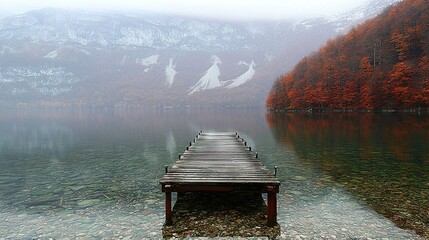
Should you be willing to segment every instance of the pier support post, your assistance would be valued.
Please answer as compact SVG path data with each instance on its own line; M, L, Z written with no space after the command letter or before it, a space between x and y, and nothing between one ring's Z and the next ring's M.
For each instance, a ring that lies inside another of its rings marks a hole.
M276 194L275 187L270 186L268 187L267 198L267 225L271 227L276 225L277 223L277 198Z
M167 190L168 186L166 186L165 197L165 216L166 218L165 225L172 225L172 193L168 188Z

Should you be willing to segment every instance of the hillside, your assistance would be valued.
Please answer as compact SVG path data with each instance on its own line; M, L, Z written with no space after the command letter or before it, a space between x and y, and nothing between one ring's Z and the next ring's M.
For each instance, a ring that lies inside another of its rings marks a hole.
M353 10L334 16L315 19L247 22L206 19L149 13L91 12L56 9L42 9L0 19L0 106L28 106L33 105L57 107L229 107L247 107L262 106L270 88L277 76L290 69L304 56L321 47L328 40L375 15L397 0L372 0Z
M429 41L429 24L429 2L425 0L405 0L388 9L378 16L353 29L347 34L329 42L316 53L303 58L292 71L278 79L275 83L266 101L266 107L271 110L343 110L396 110L427 109L429 105Z

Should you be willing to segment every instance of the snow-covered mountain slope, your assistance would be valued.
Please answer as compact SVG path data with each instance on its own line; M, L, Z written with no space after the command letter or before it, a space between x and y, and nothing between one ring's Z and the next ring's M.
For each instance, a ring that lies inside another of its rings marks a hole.
M215 50L248 49L256 47L253 41L263 39L266 30L258 24L257 28L265 30L261 32L250 31L251 26L240 24L218 22L171 16L154 16L150 15L134 16L121 15L116 13L91 13L68 11L57 9L43 9L41 10L33 11L17 16L7 17L0 21L0 39L21 40L47 44L72 44L86 46L95 46L99 47L112 46L144 47L148 48L161 49L173 48L183 50Z
M24 67L0 67L0 85L4 88L9 88L10 93L15 96L27 93L34 91L42 95L56 96L65 93L70 92L75 84L80 81L80 79L63 67L45 67L41 66L32 68ZM13 83L17 84L12 85Z
M274 80L291 69L304 56L318 49L328 40L373 16L399 0L374 0L352 11L336 16L299 21L251 22L231 22L162 15L79 12L56 9L44 9L15 16L0 18L0 96L0 105L6 102L13 105L15 101L32 103L53 101L67 105L80 104L94 106L103 105L118 106L202 105L207 104L237 106L253 106L262 104Z
M171 87L172 83L173 84L175 76L177 73L177 71L175 69L175 65L173 65L173 58L170 58L169 60L169 64L167 66L165 70L166 80L166 85L170 87Z
M0 51L0 55L5 55L6 53L13 54L16 52L13 48L3 45Z
M388 7L402 0L377 0L375 1L370 1L368 4L358 7L352 11L334 16L326 19L327 22L337 26L336 31L339 32L343 32L350 28L350 23L353 23L353 25L360 23L369 18L372 18L376 16Z
M206 71L204 75L196 84L191 87L189 91L189 95L199 91L217 88L223 85L219 78L220 74L220 70L219 66L222 62L219 58L218 56L212 55L213 65Z
M295 23L292 27L295 31L312 30L310 29L320 28L325 29L328 27L336 32L341 33L345 32L353 26L361 23L368 19L376 16L382 12L386 8L402 0L372 0L366 4L359 6L352 10L347 12L338 14L323 18L319 18L309 19L301 21Z
M229 89L240 86L241 85L247 82L252 79L255 73L255 69L254 68L255 64L253 60L250 64L249 64L242 62L241 63L248 66L249 67L247 71L241 75L234 79L226 81L228 83L227 88Z
M45 56L45 58L49 58L53 59L57 57L58 56L58 52L59 51L55 50L50 52Z
M221 74L221 69L220 71L219 65L223 62L216 56L212 56L213 64L205 73L205 74L196 84L191 87L189 91L189 95L200 91L218 88L224 87L227 89L231 89L239 86L247 82L252 79L255 74L255 62L253 61L249 64L240 60L239 65L244 65L248 66L247 71L233 79L223 81L219 78Z
M158 63L158 61L159 55L154 55L144 58L138 58L136 59L136 63L147 67Z

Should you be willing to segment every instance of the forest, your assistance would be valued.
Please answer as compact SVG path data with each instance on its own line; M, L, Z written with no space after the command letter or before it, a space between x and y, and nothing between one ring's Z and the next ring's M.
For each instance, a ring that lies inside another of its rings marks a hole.
M330 41L317 52L302 59L292 71L278 78L272 87L265 104L267 109L273 111L290 111L299 110L322 111L425 111L429 110L429 0L405 0L386 10L380 15L354 28L347 34Z

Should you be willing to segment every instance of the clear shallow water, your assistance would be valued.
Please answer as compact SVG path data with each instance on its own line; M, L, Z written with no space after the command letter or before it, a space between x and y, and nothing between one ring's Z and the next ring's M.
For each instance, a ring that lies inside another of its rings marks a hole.
M325 149L324 145L331 142L319 137L329 135L333 129L318 125L319 121L296 115L291 119L259 111L173 111L0 111L0 219L0 238L22 239L52 237L57 238L87 237L101 239L110 237L149 238L162 238L161 228L164 220L164 199L158 182L163 173L163 165L173 165L176 155L180 153L199 130L240 132L269 168L279 166L279 177L282 182L281 192L278 196L279 222L282 230L281 239L301 236L320 238L414 238L412 234L397 227L389 220L375 212L374 207L361 199L359 192L353 190L347 185L363 186L365 182L336 176L350 175L354 166L363 171L369 172L365 177L382 172L391 172L392 165L386 163L374 165L352 161L352 156L362 156L361 152L356 152L356 146L340 139L341 144ZM421 174L428 166L428 152L421 146L427 146L427 126L423 125L422 134L403 155L404 173ZM425 193L427 176L423 174L417 183ZM367 147L365 139L357 139L358 149ZM389 149L384 142L377 142L378 149ZM376 150L373 154L385 156L391 153ZM311 126L315 128L314 132L305 131ZM421 165L407 164L416 161ZM318 146L322 146L323 151L319 151ZM326 159L334 159L328 164ZM379 125L372 125L375 130Z
M427 115L402 114L362 114L351 113L347 114L267 114L267 120L277 141L283 145L292 148L299 157L301 163L313 169L323 176L328 176L336 183L366 205L395 222L400 227L415 230L424 237L429 238L429 119Z

